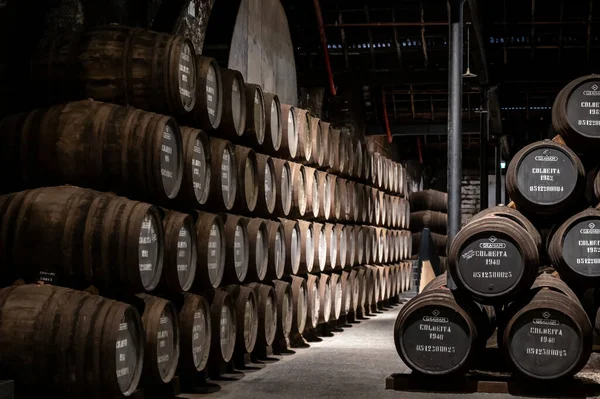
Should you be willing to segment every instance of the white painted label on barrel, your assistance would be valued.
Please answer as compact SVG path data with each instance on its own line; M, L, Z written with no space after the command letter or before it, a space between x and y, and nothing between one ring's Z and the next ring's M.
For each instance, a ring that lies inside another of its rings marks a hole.
M529 311L519 316L512 327L509 347L512 355L517 364L525 370L535 375L550 377L565 372L573 366L577 359L582 343L578 333L578 329L570 318L553 309L542 308Z
M194 313L194 318L192 326L192 351L194 364L197 368L199 366L203 358L205 350L206 331L205 324L205 316L203 311L198 311Z
M234 265L237 277L238 277L239 281L243 281L246 275L247 269L247 264L245 261L245 240L244 231L241 225L237 225L235 229L234 246Z
M221 175L221 184L223 200L225 205L229 205L231 196L231 187L233 183L231 177L232 163L231 156L228 149L224 149L222 154Z
M587 277L596 277L600 276L600 219L588 219L575 224L568 230L563 241L562 249L563 257L568 266L579 275Z
M208 68L206 79L206 100L207 110L209 118L210 123L214 126L217 118L217 109L219 101L220 101L218 88L217 75L214 68L211 64Z
M161 144L160 172L161 172L163 186L166 194L171 194L175 187L176 183L175 174L174 172L177 168L179 160L179 153L176 138L174 133L172 127L167 124L163 132Z
M461 364L467 357L470 351L469 328L465 320L455 310L442 306L426 306L413 312L402 326L401 335L405 355L412 363L423 370L432 371L442 371L449 370Z
M192 245L191 238L189 233L185 227L181 227L179 234L177 245L178 250L177 253L177 267L178 279L181 287L185 287L189 280L191 268L192 252L191 254Z
M499 235L492 235L473 240L462 248L458 261L458 272L467 286L472 290L483 295L498 294L509 290L518 283L523 274L524 262L517 247L510 238Z
M214 285L218 277L219 267L221 263L221 249L222 245L221 238L221 232L219 227L217 223L213 223L211 227L210 236L208 242L207 264L209 273L209 278L212 284Z
M158 257L158 253L159 249L155 221L154 217L150 214L146 214L142 222L139 235L138 257L140 274L142 285L149 288L152 284L155 276L154 270Z
M220 325L220 344L221 350L223 357L227 359L230 355L233 335L232 330L233 327L230 322L231 316L230 310L227 306L223 306L221 310Z
M247 349L251 349L255 336L253 333L254 328L256 312L254 303L252 299L248 299L245 304L243 332L244 336L244 341Z
M573 91L570 96L567 105L567 113L569 122L573 129L582 135L595 138L600 137L600 81L591 81L584 84Z
M575 164L565 151L549 147L535 149L524 156L522 162L518 165L517 180L517 186L522 195L530 201L536 204L545 205L551 205L559 203L569 196L574 189L577 182L577 170Z
M178 67L178 79L181 104L186 111L191 111L194 104L195 88L195 72L192 50L187 42L182 45Z
M172 319L170 313L165 309L161 312L160 321L157 333L157 347L156 351L158 367L161 377L166 377L169 373L171 369L171 366L174 360L176 338L174 332Z

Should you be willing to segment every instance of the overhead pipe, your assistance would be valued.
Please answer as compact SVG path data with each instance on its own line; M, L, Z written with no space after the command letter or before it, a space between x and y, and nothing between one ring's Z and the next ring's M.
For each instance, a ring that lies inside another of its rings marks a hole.
M450 29L449 80L448 129L448 155L447 178L448 206L448 222L447 241L449 246L461 227L461 193L462 171L462 124L463 46L463 18L464 0L448 0L448 5ZM448 282L448 287L452 289L456 287L450 276Z
M390 127L388 113L386 101L385 96L385 91L386 90L382 89L382 102L383 106L384 118L386 129L389 144L390 142L391 144L393 140Z
M317 21L320 35L321 43L323 50L327 72L328 74L331 95L335 96L337 92L335 85L328 51L327 42L321 10L319 0L313 0L314 4Z

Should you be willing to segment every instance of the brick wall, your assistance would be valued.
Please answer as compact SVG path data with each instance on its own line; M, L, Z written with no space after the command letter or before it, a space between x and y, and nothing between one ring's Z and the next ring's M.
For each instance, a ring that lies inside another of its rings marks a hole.
M480 177L478 171L464 170L461 188L462 199L461 203L462 211L462 225L469 221L472 216L479 212L480 208Z

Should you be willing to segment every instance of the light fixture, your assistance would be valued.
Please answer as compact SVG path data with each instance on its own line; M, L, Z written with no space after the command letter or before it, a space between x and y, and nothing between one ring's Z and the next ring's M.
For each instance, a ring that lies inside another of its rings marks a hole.
M506 162L502 161L501 161L500 165L501 169L505 169L506 167Z
M471 23L469 21L467 24L467 68L466 73L462 74L464 78L475 78L478 76L470 71L470 27Z

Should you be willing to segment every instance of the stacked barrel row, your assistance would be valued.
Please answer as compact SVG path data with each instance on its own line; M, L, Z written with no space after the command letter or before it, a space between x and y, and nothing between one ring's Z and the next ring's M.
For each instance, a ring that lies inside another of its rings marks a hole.
M153 391L179 377L185 386L193 387L201 370L213 375L240 363L286 349L289 342L302 346L305 338L355 320L397 300L410 286L411 236L406 172L401 165L367 149L364 143L297 108L280 103L276 95L263 92L260 86L246 83L239 72L220 68L213 59L197 56L188 39L115 25L76 35L44 39L31 59L32 80L41 89L31 106L44 107L0 120L0 179L0 272L0 335L0 371L0 378L16 379L19 389L37 392L42 388L63 395L79 397L92 391L108 396L133 394L139 385Z
M569 378L582 369L591 355L594 331L591 320L595 318L596 331L600 326L598 282L600 278L600 221L597 150L600 146L600 76L590 75L576 80L567 85L557 97L553 110L553 127L560 134L553 139L532 143L515 154L507 170L507 191L512 201L508 206L499 206L482 211L464 226L452 242L448 253L449 273L456 288L450 291L447 286L447 275L440 276L400 311L395 330L396 347L401 357L411 368L425 374L440 375L465 372L476 365L474 354L482 352L492 332L497 329L498 345L517 376L541 380L553 380ZM478 369L491 366L479 362Z
M425 190L411 193L410 197L412 242L413 246L412 252L414 257L418 254L421 243L422 232L424 228L428 228L437 254L440 258L440 264L442 271L446 271L447 267L447 204L448 202L447 193L435 190Z

